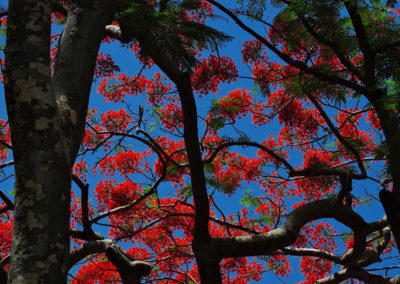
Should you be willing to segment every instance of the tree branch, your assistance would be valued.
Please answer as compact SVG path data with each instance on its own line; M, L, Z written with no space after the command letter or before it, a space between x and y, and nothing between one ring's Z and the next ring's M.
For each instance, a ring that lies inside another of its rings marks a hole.
M203 161L205 163L211 163L222 149L232 146L249 146L258 148L262 150L270 155L277 161L282 163L287 169L290 177L301 176L308 177L312 177L324 175L343 176L349 176L354 179L365 179L365 177L361 175L351 173L345 169L334 167L319 167L315 168L313 167L301 169L296 169L284 158L267 147L261 144L256 142L246 141L242 141L238 142L227 142L220 145L216 148L209 158Z
M1 214L10 210L13 210L14 208L14 203L4 194L2 190L0 190L0 198L3 199L3 200L6 204L6 206L0 209L0 214Z
M298 69L323 81L326 81L335 84L339 84L359 92L366 95L366 88L354 82L349 81L341 77L331 74L326 73L322 71L315 67L311 67L304 63L304 62L292 59L290 56L282 52L270 42L263 37L245 24L232 12L228 9L219 3L213 0L207 0L207 2L211 3L222 11L235 21L235 23L243 29L265 45L279 57L288 64Z
M77 263L82 260L86 257L92 254L106 253L107 256L112 264L117 268L122 280L123 284L140 284L140 278L148 275L151 270L151 266L147 262L141 261L136 260L119 249L117 245L113 241L108 239L98 240L87 242L77 249L71 252L69 262L68 271Z
M107 212L99 214L99 215L90 220L90 224L97 222L102 219L118 213L123 212L130 209L134 207L149 196L153 194L156 190L158 186L163 180L165 177L165 169L164 169L162 174L152 186L148 192L144 194L140 197L129 204L115 208Z
M361 79L365 78L364 77L352 62L346 58L344 53L339 47L337 42L331 41L326 38L321 34L315 31L305 17L300 15L300 19L308 32L320 43L328 47L333 51L334 51L337 56L342 64L358 77Z
M82 213L82 222L83 230L86 231L91 231L91 224L89 220L89 207L88 202L89 184L84 184L79 178L79 177L73 174L72 176L72 180L76 183L81 190L81 203L82 209L81 207Z
M348 279L353 278L363 281L370 284L396 284L400 283L400 279L398 276L391 278L378 275L370 273L362 269L352 268L347 268L338 272L331 276L321 279L316 282L318 284L338 284Z
M296 256L309 256L321 258L326 259L333 262L337 264L343 264L341 257L329 252L316 249L308 248L294 248L288 247L276 251L270 254L280 254Z
M345 5L353 25L357 40L359 44L360 49L364 56L364 62L365 78L362 82L368 87L376 85L375 70L375 53L370 45L368 37L361 17L358 11L357 2L346 0L344 2Z
M227 238L217 238L213 239L214 244L213 248L220 258L239 257L252 256L270 254L275 251L286 247L290 245L295 241L302 226L311 221L323 218L333 218L347 226L353 230L355 240L354 249L351 253L341 260L345 262L352 261L363 252L366 246L366 237L369 233L384 227L388 224L382 221L373 223L366 223L361 216L354 212L351 208L337 203L336 199L332 198L331 199L317 200L301 206L297 208L289 214L284 225L280 228L270 231L266 233L253 236L246 236Z
M243 141L239 142L226 142L218 146L210 156L207 160L204 161L204 163L211 163L215 158L218 154L219 152L225 148L232 146L249 146L256 147L262 150L270 155L277 161L282 163L287 168L289 172L291 172L295 171L295 170L287 160L282 157L274 151L267 147L259 143L248 141Z
M358 177L361 179L365 178L367 175L365 168L363 164L362 159L357 150L339 133L337 129L333 124L329 117L324 110L317 100L313 95L306 93L307 97L311 100L316 107L319 112L331 130L337 138L346 148L350 150L350 151L355 157L357 161L357 163L360 169L361 173L360 175L353 175Z

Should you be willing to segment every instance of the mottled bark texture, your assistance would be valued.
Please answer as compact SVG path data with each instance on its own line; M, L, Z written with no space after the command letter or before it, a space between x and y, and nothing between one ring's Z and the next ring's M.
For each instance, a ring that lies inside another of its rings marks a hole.
M50 67L50 55L51 1L14 0L9 2L9 10L5 56L6 63L5 78L6 99L15 166L15 206L11 262L8 283L66 283L69 251L69 216L71 176L72 167L83 135L88 101L98 49L104 33L104 27L110 21L112 14L112 1L93 1L92 7L81 7L77 4L70 4L68 19L60 42L55 71L52 78Z

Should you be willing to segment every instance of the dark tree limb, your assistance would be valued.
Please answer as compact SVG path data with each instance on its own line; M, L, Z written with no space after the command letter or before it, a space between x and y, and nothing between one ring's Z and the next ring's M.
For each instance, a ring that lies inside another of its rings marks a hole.
M0 265L0 283L2 284L6 284L8 279L8 273L6 269L5 269L3 265Z
M373 274L367 271L362 269L352 268L347 268L338 272L331 276L321 279L316 282L318 284L338 284L348 279L354 278L370 284L400 284L400 278L397 276L392 278Z
M112 264L116 267L121 277L122 283L127 284L140 284L140 279L143 277L148 275L151 271L151 265L146 262L142 261L136 260L129 255L124 252L116 245L114 241L107 239L99 240L88 242L84 244L73 252L71 252L69 266L69 270L74 265L89 255L94 254L105 253L108 258Z
M301 228L307 223L311 221L323 218L333 218L345 225L349 227L353 230L355 242L353 251L342 258L342 262L350 262L355 260L365 250L366 244L366 236L370 233L377 230L382 229L387 225L386 219L371 223L366 223L361 216L356 213L349 207L342 205L338 205L337 200L334 198L321 200L311 202L297 208L289 214L284 225L280 228L270 231L266 233L252 236L247 236L227 238L217 238L213 239L214 244L213 251L214 249L220 258L253 256L270 254L275 251L286 247L292 244L296 239Z
M344 1L345 5L353 25L359 47L364 57L364 68L365 78L361 77L363 79L363 83L368 87L375 87L376 83L375 70L375 53L369 41L367 33L360 14L359 14L357 5L357 1L349 1L348 0Z
M0 214L4 213L10 210L13 210L14 208L14 203L4 194L2 190L0 190L0 198L3 199L3 200L6 204L6 206L0 209Z
M338 84L349 88L359 92L366 95L366 88L356 83L335 75L326 73L322 71L315 67L309 67L306 63L291 58L289 55L282 52L270 42L262 36L256 32L244 23L231 11L221 4L216 1L212 0L206 0L210 3L215 6L226 14L239 26L254 37L261 42L266 46L285 62L290 65L302 71L307 74L314 76L319 79L323 81L329 82L333 84Z
M82 209L81 207L82 213L82 222L83 230L86 231L90 231L91 229L91 225L89 219L89 209L88 200L89 188L89 184L84 184L78 176L74 175L72 175L72 179L78 186L81 190L81 203Z
M358 151L341 135L337 129L333 124L331 120L318 101L314 96L310 94L306 94L307 96L310 100L316 107L320 114L323 118L327 124L330 129L341 143L355 156L356 160L361 172L360 177L364 179L367 175L362 159Z
M357 67L349 60L347 59L345 54L344 52L338 44L337 42L331 41L329 40L320 33L317 32L311 25L304 16L300 15L300 19L307 31L320 43L332 49L343 65L348 68L348 70L354 74L358 77L362 79L364 78L363 74L361 74Z

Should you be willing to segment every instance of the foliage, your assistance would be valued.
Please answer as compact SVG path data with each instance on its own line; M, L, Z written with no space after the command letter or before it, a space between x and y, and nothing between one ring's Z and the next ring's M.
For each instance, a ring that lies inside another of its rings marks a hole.
M291 279L294 270L302 274L303 283L329 283L349 280L353 283L389 281L385 273L395 282L392 257L399 255L393 248L397 239L390 213L386 219L379 200L379 190L396 193L400 188L396 181L400 164L396 153L400 146L399 117L400 9L396 11L380 1L271 1L278 11L270 24L266 16L271 2L259 1L238 1L220 9L230 21L240 24L227 35L214 16L213 4L220 8L217 1L191 0L127 1L118 1L116 16L107 28L119 26L122 35L107 33L97 60L93 81L97 91L95 104L89 106L83 138L73 169L70 229L72 246L70 255L76 265L70 277L71 283L120 283L124 272L112 260L110 249L89 251L80 258L74 258L82 247L110 240L131 263L139 260L151 265L151 271L140 276L148 283L255 283L273 277ZM4 259L11 254L11 236L13 217L12 196L0 193L2 200L0 231L0 255ZM12 178L12 139L7 119L0 120L0 168L4 177L0 182L7 186ZM241 45L242 62L233 60L234 52L227 43L235 37L241 27L252 34ZM117 52L133 53L137 60L131 70L123 70L124 61ZM62 13L52 13L53 25L59 29L65 28ZM58 63L56 36L52 43L53 65ZM251 24L264 25L266 32L258 34ZM379 263L381 270L368 270L366 266ZM366 206L375 212L364 215ZM300 265L295 265L294 257L299 257Z

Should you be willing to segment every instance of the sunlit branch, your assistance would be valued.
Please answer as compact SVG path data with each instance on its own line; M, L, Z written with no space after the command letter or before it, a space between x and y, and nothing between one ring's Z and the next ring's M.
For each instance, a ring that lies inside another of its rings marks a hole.
M384 228L387 224L386 218L372 223L366 223L363 218L349 207L337 203L336 199L332 198L330 199L317 200L301 206L292 211L288 216L283 226L277 229L261 234L253 236L246 236L227 238L218 238L214 239L217 252L221 258L238 257L262 255L270 254L274 251L284 248L292 244L297 238L299 232L306 223L323 218L333 218L352 229L354 234L354 246L353 250L343 257L342 261L350 262L355 260L365 250L366 244L366 236L370 233Z
M333 262L337 264L343 264L341 257L335 254L325 251L316 249L308 248L294 248L288 247L276 251L270 254L280 254L296 256L307 256L316 257L328 260Z
M13 160L0 164L0 169L10 166L14 165L14 161Z
M151 266L146 262L133 259L131 256L125 253L118 248L114 241L107 239L103 240L99 240L87 242L77 249L71 252L69 261L68 270L72 268L72 266L83 259L92 254L105 253L114 266L117 268L123 282L124 283L140 283L140 278L149 274L151 270Z
M0 264L3 266L5 266L9 264L10 262L11 257L12 256L8 255L2 259L1 260Z
M123 34L120 27L116 25L107 25L105 28L105 35L116 39L122 42L122 43L126 43L129 42L130 39L127 39L123 38Z
M389 228L390 227L386 227L380 232L379 236L384 238L383 239L378 245L377 248L378 253L380 254L386 249L389 244L391 240L391 232Z
M397 276L392 278L378 275L370 273L366 270L354 268L347 268L337 272L331 276L316 281L317 284L337 284L348 279L352 278L360 280L370 284L396 284L400 283L400 278Z

